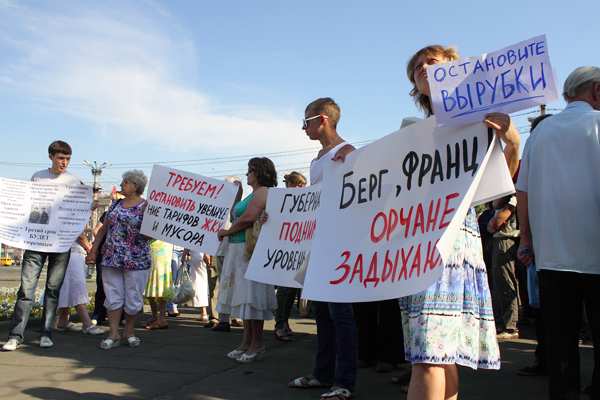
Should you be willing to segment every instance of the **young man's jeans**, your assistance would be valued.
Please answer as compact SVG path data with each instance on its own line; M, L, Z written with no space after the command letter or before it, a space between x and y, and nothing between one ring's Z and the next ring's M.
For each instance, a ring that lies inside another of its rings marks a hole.
M45 295L39 337L46 336L52 338L52 330L55 320L59 294L61 289L68 264L70 256L70 250L63 253L48 253L26 250L23 256L22 270L21 275L21 286L18 292L9 337L9 339L16 339L21 343L24 339L24 332L35 297L35 292L39 277L46 259L48 259L48 264Z
M354 391L357 369L357 331L351 305L347 303L335 303L312 301L312 309L317 326L318 352L316 358L316 366L312 375L322 382Z

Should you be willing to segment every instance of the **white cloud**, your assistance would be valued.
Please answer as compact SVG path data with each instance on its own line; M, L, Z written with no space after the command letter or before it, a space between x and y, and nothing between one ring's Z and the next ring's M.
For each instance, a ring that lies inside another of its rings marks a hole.
M255 105L250 106L221 104L217 95L208 95L186 86L186 74L193 71L199 56L189 33L176 28L181 25L162 7L151 1L145 4L120 2L43 2L35 7L6 1L0 2L0 44L4 60L0 65L0 81L5 83L3 92L34 107L49 109L97 123L99 133L118 137L126 143L149 142L175 150L182 148L220 151L227 148L235 153L242 154L311 147L300 130L300 123L293 110L275 110ZM193 81L202 81L203 77L193 76Z

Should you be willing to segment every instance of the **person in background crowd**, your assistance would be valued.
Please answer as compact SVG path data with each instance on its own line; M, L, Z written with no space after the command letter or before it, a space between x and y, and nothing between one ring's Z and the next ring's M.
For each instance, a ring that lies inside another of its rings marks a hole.
M531 366L527 366L518 370L517 373L522 376L544 376L548 374L547 368L546 347L546 332L540 308L533 308L537 345L534 353L536 360ZM532 121L531 125L530 134L534 130L541 121L551 116L553 114L545 114L537 117Z
M515 263L517 259L517 250L519 243L519 230L517 226L516 209L517 201L515 195L510 195L493 203L498 206L495 215L488 223L488 232L493 234L493 277L494 287L498 302L501 326L497 327L497 339L519 339L517 324L519 319L519 294Z
M195 295L192 301L192 307L199 307L201 311L201 316L197 319L203 322L207 322L209 321L206 308L209 305L208 300L208 285L207 266L210 262L210 258L205 254L200 252L187 249L184 249L182 256L182 265L189 253L190 256L189 263L191 268L190 279L194 287Z
M278 340L285 341L290 341L289 336L292 336L293 333L289 325L289 318L297 294L299 289L281 286L277 288L276 298L277 296L277 309L275 315L276 324L275 325L275 336ZM305 187L307 182L306 178L301 174L295 171L288 174L284 175L284 181L286 188Z
M251 158L248 164L247 183L254 190L247 198L235 205L232 225L227 229L221 229L218 233L219 241L228 236L228 242L221 279L221 283L217 306L217 311L244 320L244 334L242 342L237 348L227 354L228 358L235 359L241 363L252 363L265 355L265 349L262 337L264 321L273 319L273 313L277 305L273 286L248 280L244 277L249 263L249 256L246 250L245 235L245 229L253 226L254 222L259 218L266 205L268 188L277 186L277 175L273 162L267 158Z
M594 346L594 370L589 391L591 400L600 399L600 370L596 367L600 357L600 346L595 346L600 340L600 247L597 242L600 219L600 140L600 67L579 67L568 76L563 86L563 96L567 104L565 110L540 122L530 135L524 149L517 186L518 212L521 234L518 258L526 265L530 265L534 257L538 272L540 307L546 331L546 351L550 399L579 399L580 384L580 365L578 336L584 303L592 331Z
M137 313L143 308L143 293L150 273L151 263L150 245L147 237L140 233L144 213L147 203L141 196L143 193L148 180L144 173L139 170L132 170L124 173L120 192L124 199L114 201L107 212L104 225L99 230L90 253L87 258L87 262L95 261L97 252L103 239L106 238L102 251L103 283L106 297L105 304L108 316L110 330L108 339L101 341L100 348L107 350L118 346L121 338L119 334L119 321L122 311L125 311L125 337L130 347L136 347L140 345L140 340L134 334L133 328Z
M21 277L21 283L15 304L8 340L2 347L2 351L12 351L18 348L24 339L24 332L27 324L34 299L35 291L44 263L48 261L44 306L42 314L39 334L40 348L48 348L53 346L52 337L52 332L60 291L68 264L71 250L60 253L53 253L29 250L24 250ZM68 143L61 141L53 141L48 148L49 158L52 163L51 168L39 171L33 174L31 181L75 185L79 185L81 181L66 171L71 159L72 150ZM86 235L82 232L77 241L81 243ZM99 202L95 201L92 204L92 211L97 208Z
M144 295L148 299L152 313L152 317L143 326L147 329L151 330L164 329L168 328L168 324L166 318L167 313L166 308L167 301L173 299L174 295L173 281L171 271L171 260L173 248L172 244L158 240L150 239L151 261L152 259L151 268Z
M474 368L498 369L500 365L500 356L495 333L495 327L486 271L482 255L481 242L474 210L470 209L455 244L453 253L444 267L442 278L425 291L400 299L403 321L405 356L413 365L412 376L408 392L408 399L455 399L458 395L458 375L456 363ZM430 90L426 67L432 65L458 59L459 55L455 48L436 45L423 48L413 55L407 64L407 75L413 87L410 93L418 107L425 111L427 118L435 114L430 99ZM519 134L508 116L504 114L492 113L485 116L485 125L494 129L506 145L504 153L512 177L517 168L520 142ZM466 296L473 293L473 297Z
M211 328L217 325L218 323L219 314L216 310L217 299L219 287L218 271L217 267L218 257L213 255L210 259L210 263L208 266L208 288L209 304L207 309L208 319L208 323L203 326L206 328ZM229 325L229 321L227 321L228 327Z
M179 264L181 257L184 248L180 246L174 245L172 253L171 268L171 272L174 282L176 282L178 278ZM167 302L167 317L177 317L181 314L178 311L177 304L174 303L172 299Z

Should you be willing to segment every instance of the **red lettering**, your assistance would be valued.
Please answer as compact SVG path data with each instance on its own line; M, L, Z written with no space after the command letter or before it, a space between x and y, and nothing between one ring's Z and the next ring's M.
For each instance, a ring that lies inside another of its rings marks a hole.
M168 187L172 179L176 174L172 172L168 172L170 176L168 181L167 185Z
M407 280L407 265L414 246L411 246L411 248L407 256L405 257L404 247L401 250L402 268L399 275L397 280L400 281L401 276L404 275L404 279Z
M363 283L364 287L367 288L367 283L369 282L373 282L375 288L378 284L380 279L377 276L377 252L375 252L372 259L367 276Z
M395 260L393 264L389 258L389 250L386 251L384 266L381 279L383 281L381 282L385 282L389 279L390 275L392 278L392 282L394 282L399 256L400 251L396 251L396 255Z
M433 270L438 263L441 259L441 255L438 254L437 258L434 261L434 256L436 252L436 248L438 241L439 243L439 238L432 247L434 248L431 248L431 240L428 244L428 246L425 260L423 272L425 273L428 265L430 266L430 270Z
M431 201L428 213L428 216L426 230L428 233L431 226L432 230L436 228L435 227L440 207L441 199L438 199L435 211L435 215L432 219L432 213L434 200Z
M415 219L415 222L413 228L412 236L414 236L416 231L418 227L421 227L421 234L424 234L424 218L422 205L420 202L417 208Z
M385 215L383 212L379 212L374 219L372 223L371 232L371 239L373 243L376 243L383 239L385 235L387 223L387 220ZM374 232L375 226L377 221L379 217L383 218L383 223L384 225L381 234L377 237Z
M405 238L409 237L408 236L409 228L413 207L411 205L407 218L404 218L404 208L401 208L399 218L400 216L400 221L401 225L405 226Z
M458 193L454 193L447 196L446 195L446 199L443 213L441 219L439 229L443 229L444 228L450 224L450 222L444 222L445 216L455 211L454 207L450 209L448 208L449 202L450 200L459 196L459 194Z
M336 268L336 271L340 269L341 268L345 270L344 274L343 275L340 279L334 281L330 281L330 284L336 285L344 281L348 276L350 272L350 268L352 268L346 263L349 259L351 254L349 251L342 252L342 256L345 256L345 258L340 266Z
M349 282L351 284L354 278L358 273L359 277L359 281L363 283L363 258L362 253L358 255L352 274L351 278Z
M416 268L417 273L417 277L419 277L420 273L420 261L421 257L420 256L420 252L421 244L419 244L416 251L411 268L411 270L409 274L409 278L413 277L412 276L413 270L415 270Z
M391 232L395 229L398 223L398 215L396 211L394 209L390 209L388 220L387 239L387 241L389 241Z

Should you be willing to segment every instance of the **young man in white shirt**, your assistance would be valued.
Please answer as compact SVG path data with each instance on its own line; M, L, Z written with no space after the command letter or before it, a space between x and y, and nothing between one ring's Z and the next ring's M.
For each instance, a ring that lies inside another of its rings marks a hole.
M39 346L43 348L53 347L52 333L60 291L64 278L70 255L70 250L62 253L52 253L30 250L26 250L23 255L21 282L16 301L8 341L1 349L5 351L13 351L24 341L24 333L35 296L35 290L44 264L47 260L48 264L44 305L39 334L40 342ZM79 185L80 181L66 170L70 162L72 152L71 147L64 141L55 141L48 147L49 157L52 163L52 167L34 173L31 180L35 182L47 182L74 185ZM98 206L96 200L92 206L92 210Z

